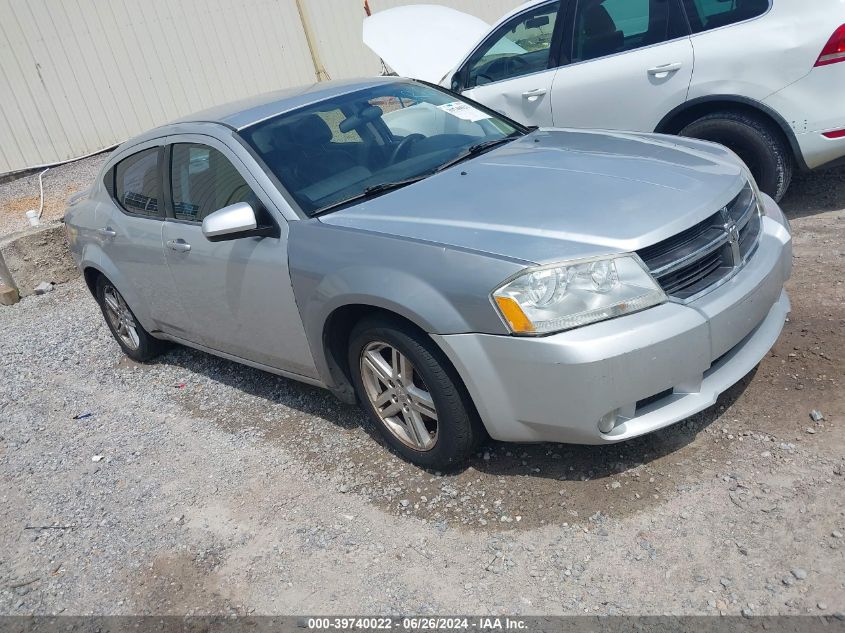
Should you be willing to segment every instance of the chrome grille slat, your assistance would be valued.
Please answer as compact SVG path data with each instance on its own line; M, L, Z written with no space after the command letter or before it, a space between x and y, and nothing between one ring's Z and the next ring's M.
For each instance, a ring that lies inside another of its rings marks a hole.
M715 228L711 217L704 221L680 233L654 245L640 250L639 254L642 259L647 262L652 262L657 265L661 260L674 261L674 253L686 246L700 239L702 235Z
M668 294L673 295L689 294L687 291L700 289L698 285L712 274L718 271L723 265L723 259L718 252L712 256L700 262L698 266L689 268L681 275L676 276L670 280L661 280L661 285L664 285L664 289Z
M721 231L718 237L699 247L693 252L683 256L676 260L659 268L653 269L650 272L656 277L662 277L668 274L684 267L689 263L703 258L710 253L725 245L728 241L728 236Z
M725 207L705 220L684 231L661 242L639 250L638 254L667 295L679 300L688 301L721 284L733 275L753 253L760 236L762 226L753 189L749 184Z
M717 268L722 264L722 256L718 253L714 253L710 257L704 258L698 262L698 266L694 267L689 267L679 273L672 276L671 281L668 279L665 280L666 285L676 288L681 286L685 286L699 280Z

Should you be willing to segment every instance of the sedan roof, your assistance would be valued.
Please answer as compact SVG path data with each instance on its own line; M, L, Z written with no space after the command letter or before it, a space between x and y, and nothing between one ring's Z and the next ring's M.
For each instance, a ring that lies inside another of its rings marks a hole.
M204 122L213 122L223 124L234 129L239 130L282 113L296 109L300 107L348 93L386 83L397 81L398 77L378 77L374 78L328 81L271 92L220 105L181 118L171 123Z

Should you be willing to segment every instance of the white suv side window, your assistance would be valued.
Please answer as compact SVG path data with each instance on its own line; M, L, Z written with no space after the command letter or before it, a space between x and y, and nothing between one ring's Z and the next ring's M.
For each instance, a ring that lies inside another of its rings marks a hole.
M757 17L767 12L770 5L769 0L684 0L689 21L693 32L696 33L724 26Z
M573 61L586 61L656 44L687 35L687 28L676 0L578 0L578 6L576 10L573 47Z
M552 2L520 15L500 27L471 58L468 64L468 71L466 88L470 88L546 70L548 66L553 35L560 2Z

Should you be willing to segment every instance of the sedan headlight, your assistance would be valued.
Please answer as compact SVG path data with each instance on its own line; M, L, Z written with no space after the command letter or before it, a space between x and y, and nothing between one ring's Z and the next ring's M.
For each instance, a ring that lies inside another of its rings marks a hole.
M552 265L525 271L493 292L492 298L501 315L514 334L539 335L570 329L645 309L667 301L665 294L635 255L620 255Z

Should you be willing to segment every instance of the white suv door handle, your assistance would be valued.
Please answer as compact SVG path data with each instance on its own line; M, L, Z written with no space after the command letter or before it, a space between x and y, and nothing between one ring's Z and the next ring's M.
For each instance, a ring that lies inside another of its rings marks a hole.
M530 90L522 93L523 98L529 99L530 98L539 97L545 95L547 92L547 90L542 88Z
M117 233L110 227L107 227L98 229L98 233L102 236L108 238L112 238L116 237Z
M174 251L179 252L185 253L191 251L191 246L182 239L181 238L176 240L170 240L166 242L167 246Z
M648 69L648 74L652 76L667 75L672 72L676 72L682 68L682 62L676 62L655 67Z

